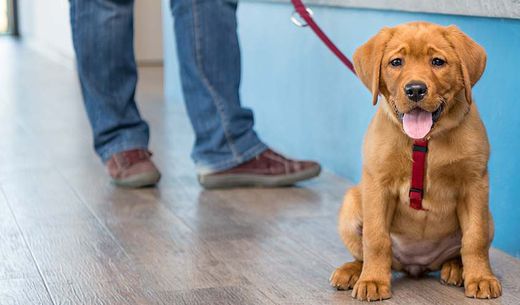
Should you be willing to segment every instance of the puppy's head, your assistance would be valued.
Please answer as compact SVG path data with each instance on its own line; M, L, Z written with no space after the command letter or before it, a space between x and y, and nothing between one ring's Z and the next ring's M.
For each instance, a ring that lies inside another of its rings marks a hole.
M354 63L357 74L362 81L373 93L373 104L377 103L378 95L382 94L390 107L388 113L397 124L401 124L405 133L411 138L420 139L431 133L434 125L439 129L446 128L460 122L472 101L471 88L480 78L485 68L486 56L484 49L455 26L446 27L423 22L415 22L391 28L384 28L354 53Z

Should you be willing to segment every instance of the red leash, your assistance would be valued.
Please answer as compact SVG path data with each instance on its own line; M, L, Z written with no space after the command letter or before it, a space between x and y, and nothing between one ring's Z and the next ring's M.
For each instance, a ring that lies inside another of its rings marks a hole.
M415 140L414 142L412 155L413 159L411 187L409 193L410 203L410 207L419 210L423 210L422 203L424 191L425 162L428 149L428 140ZM337 47L318 25L314 20L312 16L312 11L307 8L301 0L291 0L295 10L306 23L305 25L296 20L293 15L292 22L298 26L303 27L308 25L322 41L339 59L350 71L356 75L353 64Z
M310 12L312 12L305 6L301 0L291 0L295 10L306 23L323 42L343 63L350 71L356 75L353 64L337 47L330 39L321 29L314 20ZM294 21L292 21L296 24L300 26L305 26Z

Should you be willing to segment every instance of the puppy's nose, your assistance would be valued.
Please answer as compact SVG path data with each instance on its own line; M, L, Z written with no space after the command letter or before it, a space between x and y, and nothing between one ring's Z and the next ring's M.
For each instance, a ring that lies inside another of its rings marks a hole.
M423 82L415 81L409 83L405 85L404 90L407 97L411 100L415 102L419 102L423 99L427 92L427 86Z

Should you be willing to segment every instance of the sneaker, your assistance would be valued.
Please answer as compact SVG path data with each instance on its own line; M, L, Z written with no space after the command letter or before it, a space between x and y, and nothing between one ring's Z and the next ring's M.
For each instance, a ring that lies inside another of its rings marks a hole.
M123 187L136 188L155 185L160 179L161 175L157 168L151 160L152 153L144 149L135 149L114 154L107 162L106 165L108 172L112 179L112 181L115 185Z
M318 176L321 170L321 166L317 163L312 161L300 161L289 159L277 153L270 149L267 150L251 160L230 169L224 171L198 176L199 183L205 188L215 188L246 187L250 186L257 187L276 187L293 185L294 183L302 181Z

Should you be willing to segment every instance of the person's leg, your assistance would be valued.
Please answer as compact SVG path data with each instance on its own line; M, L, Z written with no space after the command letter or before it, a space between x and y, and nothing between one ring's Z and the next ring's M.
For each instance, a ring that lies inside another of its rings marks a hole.
M172 10L174 17L178 56L184 97L189 116L196 135L192 156L201 174L229 169L253 158L267 149L266 145L261 142L253 129L254 120L252 111L241 106L239 96L240 76L240 53L236 29L236 3L223 0L172 0Z
M137 71L134 57L133 40L133 0L70 0L70 14L74 46L77 58L77 66L86 110L93 130L95 150L105 163L113 154L131 149L142 148L148 148L149 130L147 123L141 118L134 99L134 94L137 81Z
M86 110L93 132L95 150L103 162L107 163L110 173L116 182L124 183L130 174L134 178L128 186L136 186L152 180L158 180L158 173L154 166L140 164L139 168L134 168L129 171L125 168L141 161L150 162L146 151L149 139L149 128L147 124L140 116L134 97L137 80L137 72L133 46L133 0L70 0L70 17L74 47L77 59L77 67ZM153 170L157 173L143 177L135 181L135 174ZM112 158L117 155L129 151L138 151L128 155L120 155L116 163ZM120 173L121 169L127 172Z
M232 0L170 0L175 23L175 30L181 78L185 102L195 133L196 139L192 155L199 171L199 182L205 187L264 186L278 186L287 185L316 176L320 171L320 165L314 162L305 162L288 159L270 150L258 137L253 129L254 120L252 111L241 106L239 92L241 72L240 61L240 51L237 34L237 23L236 16L237 2Z

